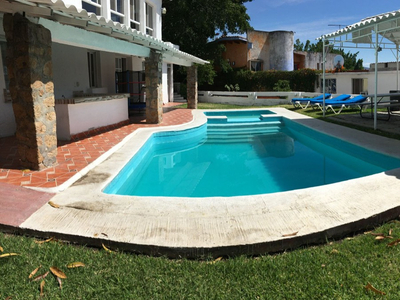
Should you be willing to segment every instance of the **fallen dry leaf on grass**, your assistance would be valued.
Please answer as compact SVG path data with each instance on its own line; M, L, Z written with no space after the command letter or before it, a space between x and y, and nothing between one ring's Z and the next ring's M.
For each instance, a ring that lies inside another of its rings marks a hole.
M220 257L216 258L214 261L208 262L206 263L208 264L215 264L217 262L222 260L223 258L224 257Z
M71 263L67 265L67 268L71 268L84 267L85 265L84 263L80 262L73 262L75 263Z
M44 279L49 273L49 271L47 271L47 272L41 275L39 275L32 280L33 281L37 281L41 279Z
M369 283L364 287L368 290L370 290L377 294L384 295L386 295L386 293L379 290L374 287Z
M376 240L390 239L394 239L393 238L392 236L387 236L381 235L383 236L376 236L375 239Z
M67 277L63 271L62 271L58 268L54 266L52 266L51 268L50 266L50 271L57 277L64 279L67 278Z
M0 257L1 258L12 256L17 256L20 254L14 253L3 253L5 254L1 254Z
M46 243L51 241L55 238L52 237L48 238L49 239L39 241L37 240L34 241L35 243L40 244Z
M398 246L396 245L400 244L400 239L398 239L386 245L389 247L394 246Z
M33 270L30 274L28 278L31 279L37 272L41 267L41 264L40 266Z
M103 249L107 251L108 253L112 253L113 251L109 249L102 243L102 245Z
M384 236L384 233L379 233L369 232L370 235L377 236Z
M0 252L3 252L4 250L0 245Z
M40 284L40 296L43 297L44 293L44 288L45 282L43 279L42 282Z
M62 289L62 280L58 277L57 276L57 280L59 284L59 288Z

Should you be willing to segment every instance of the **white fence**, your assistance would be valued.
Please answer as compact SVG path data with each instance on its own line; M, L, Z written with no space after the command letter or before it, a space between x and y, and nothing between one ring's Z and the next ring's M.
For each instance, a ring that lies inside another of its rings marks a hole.
M268 105L291 104L291 99L294 98L313 97L318 95L321 93L295 92L242 92L208 91L198 91L198 102L209 103L232 104L238 105L257 106Z

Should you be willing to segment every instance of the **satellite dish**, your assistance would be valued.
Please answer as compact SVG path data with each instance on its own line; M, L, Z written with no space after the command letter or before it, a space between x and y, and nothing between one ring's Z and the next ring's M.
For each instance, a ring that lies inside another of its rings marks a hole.
M341 69L343 67L344 63L344 58L340 55L338 55L334 57L334 67L337 69Z

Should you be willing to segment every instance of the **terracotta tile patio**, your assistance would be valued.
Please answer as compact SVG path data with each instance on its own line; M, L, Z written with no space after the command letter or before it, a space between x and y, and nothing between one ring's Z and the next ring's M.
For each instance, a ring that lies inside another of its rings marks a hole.
M139 128L144 127L166 126L175 125L186 123L192 121L192 114L190 109L177 109L173 107L181 103L169 103L164 106L164 113L162 123L154 125L145 123L145 118L144 114L137 114L131 117L129 121L124 122L110 126L100 128L74 136L71 141L58 141L57 165L53 167L38 171L27 170L22 168L19 162L18 148L15 137L10 137L0 138L0 183L5 183L19 186L49 188L57 187L65 182L88 165L120 142L128 135Z

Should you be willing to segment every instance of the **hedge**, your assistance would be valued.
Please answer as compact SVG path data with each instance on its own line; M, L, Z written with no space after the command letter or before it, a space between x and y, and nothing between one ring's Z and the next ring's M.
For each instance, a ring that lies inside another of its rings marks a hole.
M213 85L201 87L201 89L212 90L217 90L221 91L226 90L225 85L238 84L240 88L240 91L273 91L276 83L280 80L288 80L292 91L314 92L318 77L316 71L311 69L301 69L303 70L289 71L260 71L256 72L247 70L237 70L227 73L219 73L218 72Z

